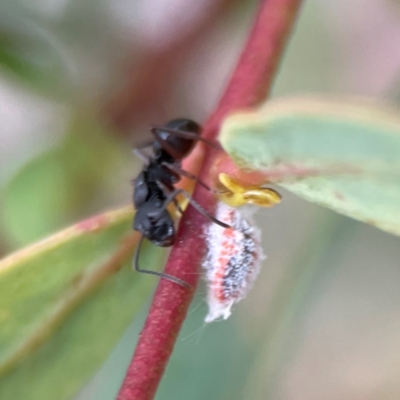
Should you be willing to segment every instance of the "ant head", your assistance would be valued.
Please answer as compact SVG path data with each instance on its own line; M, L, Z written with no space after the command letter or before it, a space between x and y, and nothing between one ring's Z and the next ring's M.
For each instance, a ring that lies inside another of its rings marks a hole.
M172 246L175 241L175 229L173 219L167 210L160 211L150 203L142 207L137 211L134 219L133 228L143 234L144 237L157 246L166 247Z
M164 146L156 140L154 141L153 148L154 154L157 156L168 154L173 160L181 160L187 156L190 153L197 142L197 136L200 136L201 126L192 120L180 118L182 119L175 119L168 122L165 126L169 131L167 132L162 130L162 128L157 129L158 136L164 144ZM186 138L184 134L186 132L188 134ZM170 150L173 150L173 154ZM176 131L175 133L171 131Z

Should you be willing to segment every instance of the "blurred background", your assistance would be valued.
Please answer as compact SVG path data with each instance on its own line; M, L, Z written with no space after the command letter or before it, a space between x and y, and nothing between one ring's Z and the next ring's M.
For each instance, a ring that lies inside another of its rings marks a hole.
M234 66L257 6L254 0L206 0L195 2L187 0L0 0L0 252L2 256L88 216L127 204L131 198L130 180L140 170L140 164L131 153L132 146L149 137L147 125L182 116L203 122L212 110ZM204 325L203 320L207 312L204 287L200 287L156 399L349 400L400 399L400 247L398 238L283 193L284 201L278 208L259 211L267 260L253 290L245 301L236 306L232 317L227 321ZM395 0L310 0L305 2L277 78L273 96L314 92L363 95L400 101L400 2ZM117 393L145 315L145 308L141 320L134 321L106 363L75 399L112 400Z

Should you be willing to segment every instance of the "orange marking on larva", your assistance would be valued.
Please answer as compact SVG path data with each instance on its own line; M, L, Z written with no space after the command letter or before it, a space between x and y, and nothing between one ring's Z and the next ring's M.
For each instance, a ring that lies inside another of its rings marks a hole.
M225 319L229 317L232 305L245 297L257 274L263 257L260 245L260 231L252 225L249 217L245 217L239 211L221 202L217 206L216 217L220 220L228 224L233 228L223 228L215 224L210 224L207 228L206 234L208 247L208 253L204 261L203 265L207 272L208 294L209 313L206 318L206 322L210 322L221 317Z

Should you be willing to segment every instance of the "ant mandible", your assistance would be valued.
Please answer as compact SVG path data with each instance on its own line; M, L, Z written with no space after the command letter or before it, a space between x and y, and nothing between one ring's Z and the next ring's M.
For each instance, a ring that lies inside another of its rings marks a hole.
M194 121L187 119L173 119L164 126L152 126L151 131L155 139L134 149L134 153L145 162L145 166L138 176L134 181L134 190L133 201L136 212L133 223L133 229L142 234L134 257L134 267L136 271L155 275L169 280L187 288L191 288L186 282L176 277L163 273L140 268L139 263L140 251L144 238L158 246L169 247L174 244L176 237L176 232L173 218L167 208L172 202L182 215L182 211L176 198L180 194L185 196L192 206L213 222L225 228L230 228L230 226L216 219L205 210L196 202L191 197L187 192L174 186L184 176L195 181L207 189L213 191L195 176L181 168L182 160L189 155L198 141L202 141L214 147L215 145L200 137L201 127ZM154 155L150 156L141 150L146 147L151 147Z

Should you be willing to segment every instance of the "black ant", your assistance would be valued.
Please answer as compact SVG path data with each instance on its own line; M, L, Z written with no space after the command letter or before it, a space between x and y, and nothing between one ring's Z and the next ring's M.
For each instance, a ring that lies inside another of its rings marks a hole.
M162 126L152 126L151 131L155 139L146 143L138 148L134 149L135 154L144 161L146 165L134 181L134 192L133 201L136 211L133 223L133 229L142 233L134 258L134 267L136 271L155 275L169 280L187 288L191 288L188 284L179 278L159 272L139 268L139 258L141 246L145 238L157 246L168 247L174 244L176 237L176 232L173 218L167 208L172 202L179 212L183 213L176 198L180 194L185 196L192 206L212 221L225 228L230 228L230 226L216 219L194 201L188 193L182 189L175 188L174 185L184 176L196 181L208 190L215 192L193 174L181 169L182 161L193 149L198 141L202 141L214 147L215 145L200 137L201 127L194 121L187 119L175 119ZM152 146L153 155L149 156L140 149Z

